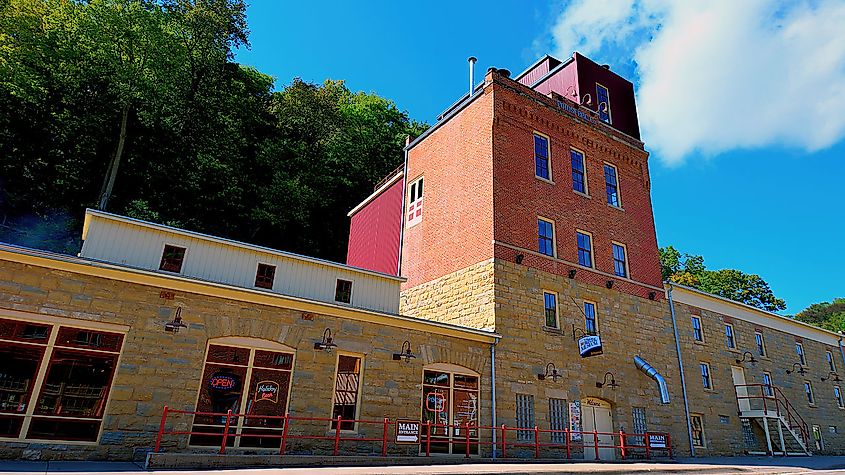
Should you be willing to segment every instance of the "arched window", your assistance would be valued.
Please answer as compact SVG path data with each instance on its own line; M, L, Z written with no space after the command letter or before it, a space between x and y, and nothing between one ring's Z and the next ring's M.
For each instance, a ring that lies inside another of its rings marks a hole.
M430 431L432 440L430 447L432 453L457 454L464 454L466 450L467 423L469 423L469 438L477 443L480 431L476 428L479 424L479 374L471 370L453 364L437 363L425 366L423 373L422 402L422 421L431 423ZM471 444L470 453L478 453L478 444Z

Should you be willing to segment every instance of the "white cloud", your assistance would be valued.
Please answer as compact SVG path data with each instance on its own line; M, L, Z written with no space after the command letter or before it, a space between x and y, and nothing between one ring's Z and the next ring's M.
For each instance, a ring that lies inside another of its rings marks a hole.
M845 137L845 2L832 0L782 4L759 0L579 0L567 5L552 30L555 53L565 58L575 50L594 57L598 62L622 61L631 54L636 64L637 100L643 136L649 147L668 163L677 163L693 152L711 155L734 149L781 145L796 147L811 152L831 146Z

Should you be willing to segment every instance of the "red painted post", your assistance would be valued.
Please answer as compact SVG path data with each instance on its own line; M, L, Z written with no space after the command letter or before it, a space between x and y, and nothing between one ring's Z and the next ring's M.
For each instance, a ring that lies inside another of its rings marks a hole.
M430 454L431 432L431 423L430 421L426 421L427 432L426 443L426 456L430 458Z
M535 425L534 430L534 435L535 455L535 459L538 459L540 455L539 436L539 430L538 426Z
M645 448L646 458L650 460L651 459L651 455L650 451L651 451L650 443L650 439L648 434L647 432L642 436L644 436L644 440Z
M168 415L168 410L169 410L166 404L163 409L163 413L160 425L155 444L154 453L159 453L161 442L163 435L165 427L166 420Z
M289 417L289 413L286 412L283 420L284 424L281 444L280 451L280 455L285 455L287 438L289 429L289 425L290 421Z
M469 429L470 425L468 420L465 425L465 435L466 453L465 457L470 459L470 442Z
M598 438L598 434L596 429L594 429L594 438L595 454L596 460L599 460L599 449Z
M382 441L383 442L382 449L382 456L386 458L387 452L387 442L389 426L389 420L388 418L384 418L383 438Z
M624 461L626 459L625 442L625 436L622 430L620 429L619 433L620 439L620 447L621 457Z
M566 449L567 459L571 459L571 453L570 442L571 436L570 431L568 428L564 430L564 434L566 438L565 442L566 444Z
M673 458L673 452L671 442L671 437L669 433L666 433L667 444L668 450L668 454L670 459Z
M219 453L221 454L225 454L225 450L227 443L228 436L230 427L230 421L232 412L230 408L227 413L221 445Z
M334 450L333 455L336 456L339 454L339 446L340 436L342 417L338 414L337 421L334 443Z
M506 428L505 424L502 424L501 429L502 429L501 442L501 446L502 458L506 458Z

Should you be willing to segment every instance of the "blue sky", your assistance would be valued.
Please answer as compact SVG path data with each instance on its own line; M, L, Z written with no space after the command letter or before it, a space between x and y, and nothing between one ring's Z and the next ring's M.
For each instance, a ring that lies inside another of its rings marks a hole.
M765 2L748 0L738 12L734 2L665 2L661 0L579 0L569 3L519 2L436 2L408 4L404 2L322 2L318 8L312 3L254 0L248 10L251 48L238 51L237 60L274 76L280 89L296 76L315 83L329 78L345 80L350 89L373 92L392 100L413 118L433 123L437 115L467 89L467 56L477 56L479 75L491 65L518 73L545 52L565 57L577 49L635 82L645 144L651 153L652 195L659 243L704 256L708 269L733 268L761 275L788 305L787 313L795 313L812 303L845 296L840 274L845 267L845 219L841 197L845 170L845 64L844 9L839 2L793 2L791 7L772 8Z

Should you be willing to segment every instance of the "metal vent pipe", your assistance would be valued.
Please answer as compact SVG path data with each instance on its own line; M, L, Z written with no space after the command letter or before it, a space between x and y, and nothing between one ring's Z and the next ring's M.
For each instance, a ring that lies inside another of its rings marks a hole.
M662 404L669 404L670 400L668 388L667 384L664 378L658 371L639 356L635 356L634 361L636 366L639 370L647 375L658 383L659 390Z
M474 90L474 66L477 60L474 56L468 57L469 69L469 96L472 97Z

